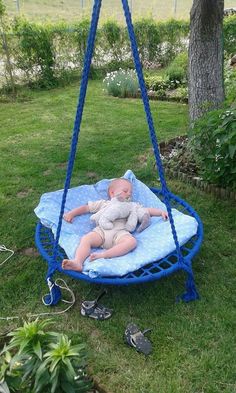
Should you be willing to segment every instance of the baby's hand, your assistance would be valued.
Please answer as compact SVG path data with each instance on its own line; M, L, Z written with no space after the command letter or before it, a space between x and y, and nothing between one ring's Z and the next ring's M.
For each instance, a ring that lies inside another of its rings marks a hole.
M164 220L168 220L168 213L166 211L162 211L161 214L161 215L163 219Z
M64 214L63 217L64 220L70 223L72 223L74 217L73 216L71 213L72 212L68 212Z

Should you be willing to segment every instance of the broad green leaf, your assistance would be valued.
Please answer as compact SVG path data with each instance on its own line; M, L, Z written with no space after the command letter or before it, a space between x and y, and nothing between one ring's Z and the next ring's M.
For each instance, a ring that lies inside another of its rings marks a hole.
M229 145L229 151L230 157L232 160L234 156L236 151L236 145Z
M42 359L42 350L41 345L39 341L37 341L34 345L33 343L33 348L34 352L38 357L41 361Z

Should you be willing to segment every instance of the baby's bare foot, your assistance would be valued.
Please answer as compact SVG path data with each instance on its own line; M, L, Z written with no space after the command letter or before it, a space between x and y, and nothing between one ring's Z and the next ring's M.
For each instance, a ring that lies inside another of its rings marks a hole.
M65 270L73 270L81 272L83 267L83 264L79 263L79 262L74 260L64 259L62 262L62 268Z
M93 261L97 259L102 258L104 257L103 252L94 252L96 253L91 253L89 258L91 262L92 261Z

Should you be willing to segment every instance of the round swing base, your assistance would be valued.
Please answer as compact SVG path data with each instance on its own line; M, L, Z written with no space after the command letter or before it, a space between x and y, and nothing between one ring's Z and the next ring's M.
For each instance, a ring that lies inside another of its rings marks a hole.
M61 247L58 247L58 253L57 258L58 266L57 270L74 278L92 283L107 285L120 285L139 284L160 279L162 277L167 276L179 270L184 270L188 271L191 266L191 261L198 251L203 239L203 226L200 218L193 208L182 199L171 193L170 198L171 207L178 209L178 210L195 218L198 223L198 229L197 234L181 247L181 251L187 268L185 270L183 264L179 262L176 250L171 253L164 258L160 260L150 263L135 271L127 274L121 277L100 277L92 278L83 273L62 269L61 264L62 260L67 257L64 251ZM50 263L53 254L54 238L50 229L38 222L36 229L35 239L37 248L44 259L49 263ZM164 199L161 191L155 188L150 188L153 193L159 197L157 198Z

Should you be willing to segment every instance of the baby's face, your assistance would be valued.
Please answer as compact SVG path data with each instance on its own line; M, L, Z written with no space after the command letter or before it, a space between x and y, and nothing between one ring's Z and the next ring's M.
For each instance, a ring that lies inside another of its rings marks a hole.
M121 179L121 180L115 182L110 191L110 196L111 198L117 196L121 197L122 199L126 200L130 198L132 194L132 184L127 181Z

